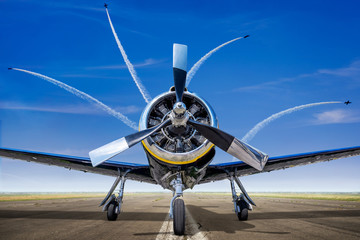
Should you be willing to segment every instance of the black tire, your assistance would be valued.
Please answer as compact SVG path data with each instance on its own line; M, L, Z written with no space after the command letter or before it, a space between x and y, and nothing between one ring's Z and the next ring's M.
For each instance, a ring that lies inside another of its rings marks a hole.
M174 203L173 204L173 222L174 234L177 235L184 235L185 229L185 208L184 201L181 199L175 199Z
M240 212L237 213L237 214L239 221L244 221L248 220L248 204L243 200L239 200L237 204L240 208Z
M110 221L116 221L116 220L118 216L119 215L115 213L116 208L118 205L119 204L115 201L113 201L109 204L107 212L107 219Z

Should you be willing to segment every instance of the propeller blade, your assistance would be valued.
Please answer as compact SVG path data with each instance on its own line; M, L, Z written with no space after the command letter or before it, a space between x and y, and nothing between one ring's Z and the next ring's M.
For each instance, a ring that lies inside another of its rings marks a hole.
M221 149L242 161L260 171L264 168L268 158L268 155L267 155L247 144L239 140L233 136L216 128L195 121L189 118L188 124L192 126L211 142Z
M173 47L173 67L174 83L176 95L176 98L177 102L182 102L182 98L185 87L187 70L187 47L186 45L178 44L174 44Z
M154 133L160 129L167 126L167 125L171 124L171 120L169 119L160 124L151 128L132 134L114 141L107 144L103 146L89 152L89 154L92 164L94 167L117 155L122 152L138 143Z

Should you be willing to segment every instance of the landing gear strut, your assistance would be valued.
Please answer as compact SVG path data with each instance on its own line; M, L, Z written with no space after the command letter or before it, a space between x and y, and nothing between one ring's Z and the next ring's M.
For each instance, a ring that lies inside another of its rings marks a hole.
M249 196L238 178L235 176L231 176L230 178L230 182L232 191L232 195L233 199L235 212L237 216L240 221L246 221L248 218L248 211L252 209L252 205L257 206ZM242 192L239 196L237 195L236 190L234 185L234 181L236 182Z
M182 182L181 175L182 174L178 173L177 178L173 180L172 184L175 190L174 195L171 201L170 206L170 216L173 220L173 224L174 234L177 235L184 235L185 229L185 205L183 199L178 198L183 196L183 186Z
M116 179L108 193L104 200L101 202L100 206L103 206L103 211L107 211L107 219L110 221L116 221L117 218L120 213L121 209L122 202L124 190L125 180L126 182L126 177L127 173L131 170L127 171L121 175L121 173L119 170L119 175ZM117 196L113 193L120 181L120 186L118 196Z

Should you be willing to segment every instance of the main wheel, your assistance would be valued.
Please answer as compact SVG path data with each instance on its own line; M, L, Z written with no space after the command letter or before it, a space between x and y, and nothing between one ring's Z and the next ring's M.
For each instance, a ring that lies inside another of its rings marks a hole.
M173 226L175 235L184 235L185 229L185 207L184 202L183 200L178 198L177 200L176 198L173 204Z
M248 220L248 204L243 200L241 200L237 202L237 204L240 208L240 212L237 213L238 218L240 221L244 221Z
M116 201L112 201L109 205L108 207L107 214L107 219L110 221L116 221L116 220L118 216L119 215L115 212L117 207L118 207L118 203Z

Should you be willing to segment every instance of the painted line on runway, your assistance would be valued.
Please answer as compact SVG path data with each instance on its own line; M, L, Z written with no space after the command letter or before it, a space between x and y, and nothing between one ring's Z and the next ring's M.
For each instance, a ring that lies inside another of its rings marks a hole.
M156 240L180 240L184 239L199 240L207 240L207 234L199 230L200 225L196 222L186 207L185 210L185 218L186 216L185 225L185 235L183 236L178 236L174 235L173 230L173 223L172 219L169 218L169 212L167 215L159 231L159 233L156 238Z

